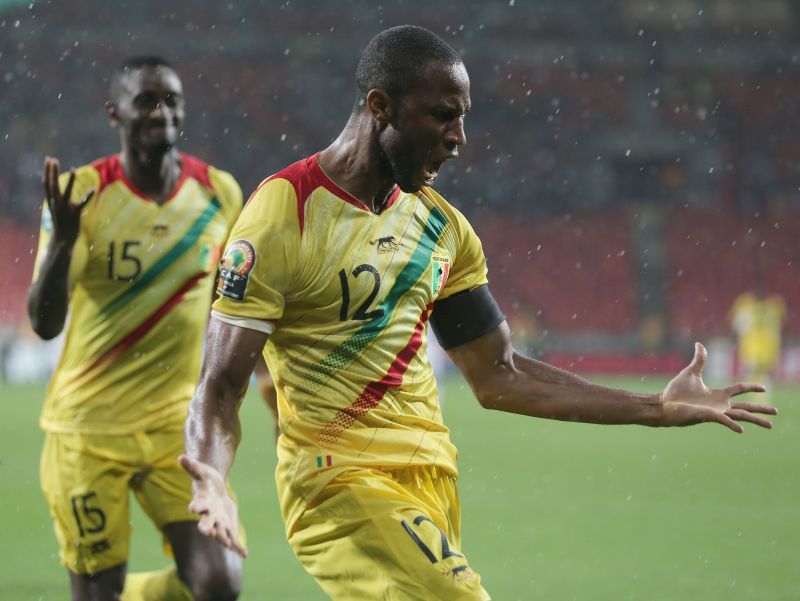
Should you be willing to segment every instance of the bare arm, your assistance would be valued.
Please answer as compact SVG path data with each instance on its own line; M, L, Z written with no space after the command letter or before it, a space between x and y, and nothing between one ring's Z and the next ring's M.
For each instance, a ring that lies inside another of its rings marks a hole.
M227 493L227 476L234 459L241 435L238 411L252 371L268 337L265 333L228 324L211 317L206 336L206 345L199 383L189 407L189 413L185 427L185 454L180 457L180 463L193 479L193 499L188 508L201 516L198 527L202 533L217 539L228 547L246 556L246 550L238 539L238 512L234 502Z
M190 405L185 431L185 441L186 455L191 458L203 462L217 470L223 477L227 477L241 435L238 411L251 374L267 340L267 334L254 330L229 325L212 317L209 322L206 338L206 347L199 382Z
M59 173L59 164L57 159L45 157L43 181L46 201L53 221L53 234L48 243L45 256L40 266L38 276L30 289L28 299L28 313L33 329L42 339L49 340L58 335L63 329L67 314L69 298L69 270L74 246L78 236L80 224L80 212L95 192L91 191L77 204L70 203L70 197L76 174L72 172L63 195L59 189L58 181Z
M751 403L731 403L730 398L745 392L759 392L765 390L760 385L738 384L722 389L707 389L700 376L706 360L706 350L697 343L693 361L673 379L661 393L641 394L595 385L575 375L517 353L511 346L509 326L503 321L498 328L476 340L448 350L450 356L465 376L483 407L536 417L603 424L638 424L654 426L683 426L708 421L716 421L737 432L744 431L735 420L748 421L763 427L771 427L771 422L753 413L776 414L775 408Z

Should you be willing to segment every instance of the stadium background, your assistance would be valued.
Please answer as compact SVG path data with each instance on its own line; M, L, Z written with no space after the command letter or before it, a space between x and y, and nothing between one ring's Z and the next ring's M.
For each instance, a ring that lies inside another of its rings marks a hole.
M14 2L0 0L0 372L3 379L0 433L0 513L6 523L0 578L3 599L62 598L66 584L54 557L55 542L36 480L40 435L35 420L55 347L34 341L23 309L35 251L41 198L40 170L43 154L57 155L65 166L78 165L119 149L102 110L109 76L123 57L136 53L160 53L176 65L186 88L188 116L182 148L233 172L247 193L268 174L327 145L343 124L354 100L353 75L359 51L379 29L408 22L433 28L462 53L471 76L473 109L466 122L468 142L459 160L444 169L435 187L469 216L485 244L493 289L516 331L516 345L541 358L588 375L636 376L612 381L651 390L689 358L692 340L704 340L711 350L710 380L721 381L736 371L734 349L726 317L734 298L760 279L788 305L780 383L772 399L784 410L775 433L749 432L743 440L701 429L675 433L537 423L479 412L458 378L447 378L445 413L461 451L466 550L498 599L800 599L800 584L789 560L800 545L800 520L791 502L799 495L796 382L800 379L800 20L800 6L790 0L541 1L457 2L163 2ZM246 598L321 599L282 541L271 479L273 459L266 413L254 398L245 405L247 431L234 478L251 536ZM133 569L163 564L153 532L135 535Z

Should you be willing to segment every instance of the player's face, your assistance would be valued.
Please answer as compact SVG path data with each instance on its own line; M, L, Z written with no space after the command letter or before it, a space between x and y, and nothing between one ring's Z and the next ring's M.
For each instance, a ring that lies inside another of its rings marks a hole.
M112 121L122 129L124 136L132 147L145 151L166 151L173 147L178 140L185 113L185 105L181 81L172 69L165 67L143 67L126 74L122 81L112 116Z
M458 147L466 143L464 128L464 118L470 107L469 80L464 64L448 65L440 63L432 63L427 66L418 86L398 101L397 117L381 132L379 139L382 151L396 182L404 192L417 192L424 186L432 185L441 166L448 160L457 156Z

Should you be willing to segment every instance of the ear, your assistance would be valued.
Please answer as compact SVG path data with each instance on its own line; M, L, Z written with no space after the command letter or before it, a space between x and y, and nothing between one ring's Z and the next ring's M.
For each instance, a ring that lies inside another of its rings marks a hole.
M110 99L105 101L105 108L107 116L112 127L119 127L120 121L118 111L118 107Z
M384 125L389 123L396 117L396 112L394 100L391 97L384 89L376 88L369 91L366 98L366 106L369 111L375 120Z

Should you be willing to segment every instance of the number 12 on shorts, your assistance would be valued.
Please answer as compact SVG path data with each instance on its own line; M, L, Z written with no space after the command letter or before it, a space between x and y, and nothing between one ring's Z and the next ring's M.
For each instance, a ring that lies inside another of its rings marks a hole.
M401 520L401 524L412 539L433 565L450 557L463 557L463 555L450 550L449 544L444 533L431 519L424 515L420 515L413 520L413 524L418 527L425 522L430 523L439 533L441 540L441 558L438 559L432 550L423 541L405 519Z

